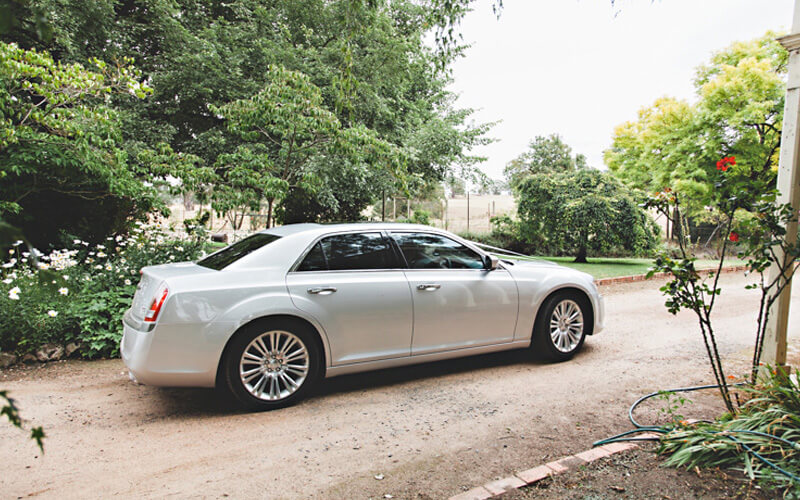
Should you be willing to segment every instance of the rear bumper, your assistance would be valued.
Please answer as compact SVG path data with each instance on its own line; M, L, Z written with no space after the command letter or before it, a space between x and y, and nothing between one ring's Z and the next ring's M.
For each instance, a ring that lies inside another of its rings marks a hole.
M216 372L219 356L212 356L208 349L203 349L202 342L198 342L198 330L190 326L178 325L164 325L139 322L132 318L129 311L123 316L123 335L120 347L121 357L130 372L131 377L137 382L147 385L185 387L211 387L215 385Z

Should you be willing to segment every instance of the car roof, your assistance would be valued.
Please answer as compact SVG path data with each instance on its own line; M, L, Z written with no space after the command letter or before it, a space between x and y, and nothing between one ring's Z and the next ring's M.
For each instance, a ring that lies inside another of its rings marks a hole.
M418 224L401 223L391 222L360 222L358 223L344 223L328 224L306 223L284 225L260 231L264 233L273 234L279 236L286 236L304 233L319 235L331 233L353 231L408 230L420 230L425 231L444 232L434 227Z

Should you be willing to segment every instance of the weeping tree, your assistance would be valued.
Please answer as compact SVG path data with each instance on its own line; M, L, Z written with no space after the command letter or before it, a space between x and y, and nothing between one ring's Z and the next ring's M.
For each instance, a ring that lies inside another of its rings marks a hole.
M545 174L531 175L520 181L515 191L518 203L519 226L522 237L528 242L551 252L575 255L575 262L585 262L589 252L601 253L616 249L622 249L633 254L639 254L654 248L657 242L657 228L652 220L636 202L632 192L609 174L594 169L582 169L559 174Z

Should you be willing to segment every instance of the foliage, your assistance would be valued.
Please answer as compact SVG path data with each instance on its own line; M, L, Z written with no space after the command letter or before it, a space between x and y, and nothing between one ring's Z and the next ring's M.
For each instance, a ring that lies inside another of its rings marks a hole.
M691 217L703 212L714 196L715 171L713 165L722 153L736 156L738 168L742 169L750 179L749 191L766 192L774 185L784 103L787 52L775 41L776 33L769 32L751 42L738 42L711 57L709 63L699 67L694 81L697 98L696 105L670 98L659 98L652 106L641 110L637 121L624 123L615 129L612 147L605 152L605 162L613 173L630 186L653 193L669 187L682 193L685 213Z
M269 227L274 202L283 200L291 187L300 187L306 191L313 191L313 173L309 169L313 157L333 152L362 164L387 166L390 173L397 173L401 167L399 151L392 145L377 138L374 132L360 126L343 129L335 115L323 106L322 93L306 75L277 66L270 66L268 70L269 83L266 88L251 98L236 101L212 110L226 118L229 131L240 136L246 142L233 154L219 155L217 162L222 186L214 194L214 208L224 212L234 210L244 205L257 210L263 198L268 202L267 227Z
M64 0L31 0L14 12L18 22L0 38L41 50L48 50L61 62L84 62L93 56L112 61L132 56L154 90L151 98L142 101L114 98L111 104L119 110L123 148L139 170L149 173L146 150L160 151L164 142L174 153L171 160L194 155L197 167L214 168L226 178L220 183L179 183L178 188L193 192L199 186L204 202L210 184L220 188L219 201L230 199L231 186L241 182L243 172L230 173L240 154L250 163L265 154L236 133L229 132L228 123L210 109L249 100L268 86L273 77L272 66L303 74L321 93L320 107L332 113L343 127L367 142L384 141L402 150L408 172L427 181L440 180L456 169L469 168L479 159L466 153L471 146L484 143L487 126L470 123L471 111L452 108L453 96L445 89L448 82L447 66L461 54L452 28L466 11L469 1L435 0L431 2L351 0L282 0L266 3L256 0L236 0L224 3L192 0L135 2ZM366 167L358 163L336 170L330 160L315 173L314 184L299 189L310 204L293 212L325 218L332 211L336 217L359 213L384 191L411 189L412 182L398 184L391 176L376 176L365 184L338 183L346 169L362 172ZM53 37L37 38L32 22L38 15L48 20ZM429 48L429 32L439 33L440 49ZM232 202L251 209L252 195ZM243 188L252 193L264 188L259 181ZM339 160L341 151L329 156Z
M545 248L554 253L570 253L576 256L576 262L585 262L588 252L606 252L615 248L621 248L638 255L654 248L656 244L656 228L650 217L636 203L633 193L610 175L597 170L583 169L559 174L538 174L528 176L520 182L515 191L518 200L519 232L523 240L539 248Z
M786 374L774 372L762 385L743 388L751 396L735 417L722 418L712 423L698 423L692 426L679 425L661 439L659 453L670 455L666 461L666 465L692 467L735 467L743 471L751 480L756 479L767 487L783 489L784 497L790 494L794 498L800 497L800 444L800 388L796 378L792 381ZM796 476L793 480L766 465L756 454Z
M0 401L2 401L2 407L0 407L0 415L4 416L8 419L12 426L22 429L23 427L23 422L21 416L20 418L19 410L14 399L10 398L7 391L3 390L0 390ZM38 425L38 427L31 428L30 438L35 441L40 450L44 453L43 444L45 434L42 427Z
M527 175L559 173L568 172L578 169L587 168L585 155L580 154L572 155L572 148L564 142L558 134L552 134L548 137L537 136L529 143L528 150L509 162L504 169L504 173L511 187L516 187Z
M21 240L9 250L9 259L2 266L3 279L0 288L0 350L22 354L34 352L44 344L66 345L72 343L77 345L79 354L87 358L117 356L122 324L122 315L130 306L141 268L148 265L191 260L199 255L203 244L197 239L177 240L170 238L157 226L137 226L129 236L110 237L101 244L91 245L87 242L77 239L67 248L44 255L35 250L26 251Z
M716 299L720 295L719 274L734 242L740 246L739 257L745 260L750 271L760 275L759 283L747 286L761 291L756 329L755 345L751 371L751 382L755 383L771 306L790 281L795 271L794 260L800 256L800 244L796 241L786 241L786 225L798 216L790 205L776 202L777 190L752 190L752 169L740 165L736 157L726 156L716 162L716 179L712 201L714 209L721 215L723 230L719 264L716 272L702 278L696 271L696 258L688 244L687 231L682 230L678 239L679 257L674 259L667 255L658 256L650 273L666 272L673 278L660 288L667 297L666 308L674 314L683 309L690 309L696 314L713 374L728 412L735 413L718 347L717 338L712 321L712 313ZM659 211L674 223L680 224L685 218L682 194L675 190L668 188L648 198L646 205ZM750 212L754 217L743 220L740 228L734 228L736 212ZM771 266L778 270L768 276L764 276Z
M38 246L54 243L59 233L77 235L96 240L111 231L125 228L128 218L138 216L154 207L153 192L139 181L129 169L125 153L119 148L120 132L115 112L107 103L113 93L143 97L148 89L137 81L139 75L126 60L113 67L93 58L94 71L87 70L82 65L57 63L47 54L0 42L0 179L0 210L12 224L18 225Z

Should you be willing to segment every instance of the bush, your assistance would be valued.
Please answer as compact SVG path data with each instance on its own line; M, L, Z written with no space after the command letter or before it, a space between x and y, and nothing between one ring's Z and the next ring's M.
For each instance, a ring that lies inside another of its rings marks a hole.
M104 244L91 245L81 240L74 240L71 247L44 255L35 250L25 251L22 242L17 242L9 252L9 260L2 265L2 280L0 290L0 350L20 354L31 353L46 344L66 345L72 343L77 345L79 355L89 358L117 356L122 332L122 315L130 307L141 268L149 265L198 259L204 245L199 239L178 239L168 236L157 226L139 226L126 236L109 237Z

